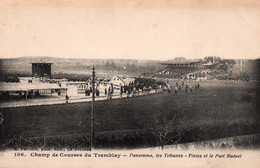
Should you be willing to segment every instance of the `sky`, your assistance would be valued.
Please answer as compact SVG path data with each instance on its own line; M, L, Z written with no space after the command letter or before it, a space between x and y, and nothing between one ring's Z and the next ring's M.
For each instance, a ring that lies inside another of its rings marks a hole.
M218 56L222 58L237 59L247 58L252 59L260 58L260 0L254 0L243 1L233 0L224 1L198 0L182 1L170 0L166 1L144 0L121 1L117 0L106 1L68 0L48 0L44 1L24 0L2 0L0 3L0 58L14 58L28 56L50 56L62 58L138 59L166 60L178 57L184 57L188 59L202 58L206 56Z

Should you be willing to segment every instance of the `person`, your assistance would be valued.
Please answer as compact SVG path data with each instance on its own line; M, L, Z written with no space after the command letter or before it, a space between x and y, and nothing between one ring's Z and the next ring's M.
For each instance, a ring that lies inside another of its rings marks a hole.
M29 91L28 94L28 98L32 98L33 97L32 92L34 91Z
M200 86L199 82L197 86L198 88L198 90Z
M108 92L108 99L111 99L111 89L109 85Z
M111 83L111 95L115 94L114 93L114 90L113 83Z
M192 86L190 86L190 91L192 94Z
M170 85L167 83L167 90L169 94L171 91Z
M127 97L130 97L131 92L131 88L129 86L127 92Z
M144 85L142 84L141 83L140 87L142 94L144 90Z
M100 90L96 89L96 94L97 98L99 95L99 91Z
M122 93L127 93L127 87L128 86L124 85L124 92Z
M184 81L182 81L182 86L184 86Z
M88 89L86 89L85 92L85 96L88 96Z
M112 83L111 84L110 95L110 99L112 99L114 92L114 87Z
M90 90L88 89L87 88L85 92L86 96L90 96Z
M136 92L136 87L134 83L133 85L133 96L135 96Z
M66 97L66 103L68 103L69 97L66 93L65 99Z
M176 82L176 86L178 87L178 82Z
M168 95L171 91L171 89L170 88L167 89L168 93Z
M123 85L122 87L120 83L120 97L122 97L123 91Z
M177 94L177 90L178 90L177 86L175 86L175 94Z
M107 89L105 87L105 95L107 95Z

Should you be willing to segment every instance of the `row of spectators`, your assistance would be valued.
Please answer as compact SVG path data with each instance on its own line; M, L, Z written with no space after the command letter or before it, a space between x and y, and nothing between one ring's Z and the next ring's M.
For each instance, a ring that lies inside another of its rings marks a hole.
M129 82L129 84L127 85L120 85L119 88L117 87L119 86L114 86L113 83L107 85L105 88L103 86L104 91L104 95L107 96L111 96L115 93L115 89L116 89L120 89L119 90L120 95L125 94L134 94L138 92L143 92L144 90L148 90L162 88L166 86L166 83L162 81L156 81L155 79L147 78L136 78L134 82ZM90 95L93 91L92 92L92 87L85 89L85 94L86 96L90 96ZM96 96L100 96L100 89L103 87L98 86L97 87L95 91L96 95Z

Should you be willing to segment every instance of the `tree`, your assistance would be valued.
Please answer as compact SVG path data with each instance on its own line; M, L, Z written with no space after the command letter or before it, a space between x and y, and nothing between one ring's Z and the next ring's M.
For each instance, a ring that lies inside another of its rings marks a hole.
M161 146L162 149L164 149L164 146L168 144L173 144L179 141L183 132L182 123L184 115L183 111L182 111L173 110L169 112L161 111L159 113L155 113L151 115L150 119L146 123L146 127L154 137L156 141L157 146Z

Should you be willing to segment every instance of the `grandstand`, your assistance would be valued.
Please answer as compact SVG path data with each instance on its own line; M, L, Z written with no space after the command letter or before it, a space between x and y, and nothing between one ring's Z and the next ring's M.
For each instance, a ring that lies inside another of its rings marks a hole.
M213 79L213 78L217 79L221 75L225 77L223 78L227 78L228 69L230 69L235 66L233 65L235 64L234 60L222 60L218 57L214 56L209 56L211 57L206 57L202 60L203 59L186 59L183 57L178 57L172 60L169 60L160 64L167 66L165 68L154 73L149 74L150 76L154 77L165 78L163 77L172 78L193 79L200 78L209 79Z
M201 59L186 59L182 57L178 57L173 60L170 60L162 63L160 64L165 65L167 66L163 69L153 74L152 76L157 77L161 77L178 78L187 78L187 74L189 74L197 71L201 69L202 69L202 63L203 63Z

